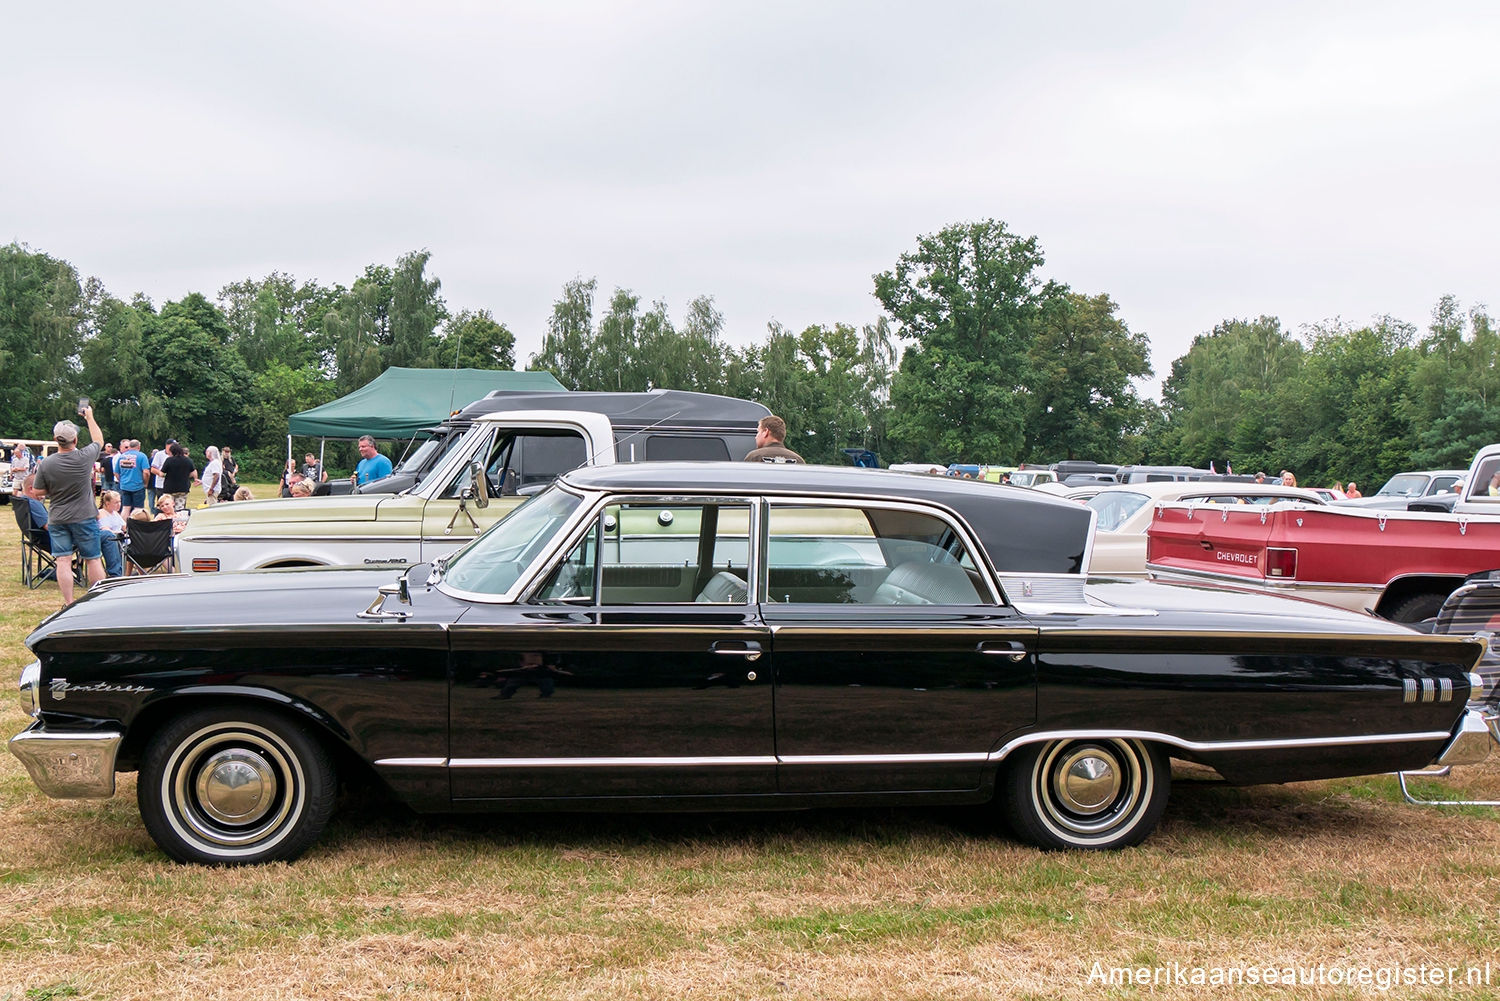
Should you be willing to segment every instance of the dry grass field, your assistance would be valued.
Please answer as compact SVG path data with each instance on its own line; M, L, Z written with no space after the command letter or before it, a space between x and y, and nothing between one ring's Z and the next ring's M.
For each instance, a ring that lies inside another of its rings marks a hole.
M897 810L740 815L422 818L376 803L350 804L303 860L245 871L172 865L152 845L137 816L132 775L109 801L51 801L39 794L12 755L0 754L0 1001L59 998L159 999L890 998L1500 997L1500 814L1482 809L1438 810L1404 806L1390 777L1243 789L1184 783L1176 788L1161 829L1142 847L1115 854L1045 854L1006 840L973 812ZM29 658L23 637L59 603L55 583L30 593L20 586L14 522L0 527L0 677L13 680ZM1437 788L1500 799L1500 764L1470 767ZM1193 977L1265 977L1268 970L1314 980L1297 986L1194 986ZM15 697L0 702L0 737L7 738L27 723ZM1153 983L1100 982L1120 967L1158 967ZM1489 984L1464 984L1466 966L1488 974ZM1456 967L1457 984L1432 983Z

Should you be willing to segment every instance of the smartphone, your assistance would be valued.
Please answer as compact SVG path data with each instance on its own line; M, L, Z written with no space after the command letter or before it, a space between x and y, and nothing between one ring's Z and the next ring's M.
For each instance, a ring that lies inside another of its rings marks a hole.
M89 407L91 402L89 397L81 397L78 403L78 407L77 411L79 415L83 415L86 409Z

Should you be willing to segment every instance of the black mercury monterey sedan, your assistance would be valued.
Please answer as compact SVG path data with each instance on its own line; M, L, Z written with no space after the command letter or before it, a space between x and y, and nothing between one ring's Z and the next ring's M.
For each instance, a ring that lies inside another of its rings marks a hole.
M338 780L364 772L419 811L795 808L840 804L996 804L1020 837L1046 848L1110 848L1140 843L1158 822L1168 797L1170 756L1200 762L1236 784L1310 779L1480 760L1492 741L1477 706L1482 639L1424 635L1392 623L1319 605L1227 590L1086 578L1093 512L1076 504L1009 487L850 469L702 463L585 468L568 474L441 565L263 572L108 583L45 622L27 639L37 658L20 679L35 722L9 743L43 791L59 798L112 796L116 771L139 770L138 801L147 829L166 853L184 862L249 863L293 858L310 846L331 814Z

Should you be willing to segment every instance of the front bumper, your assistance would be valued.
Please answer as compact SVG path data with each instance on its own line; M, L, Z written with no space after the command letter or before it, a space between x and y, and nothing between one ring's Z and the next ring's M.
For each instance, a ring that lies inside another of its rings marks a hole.
M42 792L53 798L109 798L115 793L115 759L124 734L110 731L58 733L46 731L39 721L10 739L8 746L10 750L26 767L32 779Z
M1496 730L1497 720L1495 716L1487 715L1483 709L1470 706L1465 712L1456 725L1451 739L1434 761L1434 765L1446 766L1476 764L1485 760L1495 742L1500 741L1500 731Z

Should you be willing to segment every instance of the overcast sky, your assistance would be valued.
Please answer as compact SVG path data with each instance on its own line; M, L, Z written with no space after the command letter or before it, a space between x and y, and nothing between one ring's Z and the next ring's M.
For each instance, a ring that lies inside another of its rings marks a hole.
M1424 327L1440 294L1495 306L1500 205L1500 3L786 3L356 2L7 4L0 46L4 155L0 157L0 236L68 260L122 298L143 291L157 303L275 271L348 285L365 267L425 247L450 309L485 308L517 334L520 360L538 349L552 303L567 279L597 277L600 307L616 286L668 303L676 320L694 295L713 295L736 344L760 339L767 324L870 323L880 313L870 278L945 224L995 218L1042 243L1048 277L1115 300L1130 328L1150 335L1158 380L1197 335L1224 318L1275 314L1291 329L1337 317L1357 324L1386 313Z

